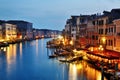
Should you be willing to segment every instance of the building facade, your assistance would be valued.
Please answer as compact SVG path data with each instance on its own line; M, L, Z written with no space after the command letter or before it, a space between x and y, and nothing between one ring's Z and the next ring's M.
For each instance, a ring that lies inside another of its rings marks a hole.
M7 23L13 24L17 26L17 37L23 39L32 39L33 38L33 34L32 31L33 27L32 23L26 21L14 20L9 20L11 21L7 21Z
M5 23L3 24L2 25L2 38L6 40L15 40L17 38L17 34L16 25Z
M110 11L104 11L102 15L98 14L92 15L84 15L76 16L72 16L72 18L67 20L65 27L65 32L63 33L66 33L67 37L71 37L71 39L75 41L79 41L79 45L84 48L88 45L98 46L101 45L106 49L110 50L119 51L120 53L120 9L113 9L109 12Z
M0 40L1 40L3 36L1 35L3 34L2 31L2 25L0 25Z

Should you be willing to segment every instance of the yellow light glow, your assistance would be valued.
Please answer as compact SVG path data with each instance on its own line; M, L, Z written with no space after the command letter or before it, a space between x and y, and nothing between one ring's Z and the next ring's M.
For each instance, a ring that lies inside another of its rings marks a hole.
M75 48L73 51L73 52L77 52Z
M20 58L22 55L22 43L20 43Z
M75 64L70 64L69 69L69 80L77 80L77 68Z
M91 46L90 51L93 51L93 47L92 48Z
M20 39L22 39L22 35L20 35Z
M9 47L7 47L7 55L6 53L7 57L6 55L7 59L7 63L10 64L12 63L13 60L15 63L16 59L16 54L17 50L16 52L17 48L17 45L9 45ZM12 57L12 61L11 60Z
M104 49L102 45L100 45L98 49L101 51L105 50Z
M78 64L77 66L76 64L77 70L79 69L82 69L83 65L82 64Z
M104 36L102 39L103 43L105 43L106 39Z
M60 35L57 37L60 39L64 38Z
M99 48L102 48L102 45L100 45Z
M4 40L5 39L0 39L0 42L3 42Z
M101 48L102 52L104 49L105 48Z
M65 42L63 41L64 46L65 44Z
M73 45L73 41L70 41L70 44Z
M44 35L40 36L43 38L44 38Z

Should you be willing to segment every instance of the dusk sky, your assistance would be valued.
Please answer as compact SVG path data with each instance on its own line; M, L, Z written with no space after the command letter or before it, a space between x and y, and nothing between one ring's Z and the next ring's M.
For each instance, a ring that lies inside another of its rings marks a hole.
M33 24L33 27L36 28L42 29L45 28L58 30L62 30L64 27L66 20L72 15L89 14L101 13L105 10L109 11L114 8L120 8L120 0L0 0L0 19L3 20L23 20L34 23Z

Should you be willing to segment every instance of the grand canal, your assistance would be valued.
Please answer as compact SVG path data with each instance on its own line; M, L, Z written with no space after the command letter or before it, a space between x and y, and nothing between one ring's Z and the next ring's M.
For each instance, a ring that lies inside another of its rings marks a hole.
M60 62L56 59L49 59L48 57L48 53L52 51L46 48L46 42L51 39L39 39L41 40L37 40L26 42L21 42L23 43L9 45L8 47L4 48L5 53L0 52L0 80L101 80L101 72L91 67L91 65L84 61L81 61L73 63L62 63ZM105 78L104 80L106 80Z

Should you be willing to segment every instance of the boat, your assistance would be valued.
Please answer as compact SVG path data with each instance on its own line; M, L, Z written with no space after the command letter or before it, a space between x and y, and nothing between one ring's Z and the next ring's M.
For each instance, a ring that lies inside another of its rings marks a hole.
M6 42L0 42L0 47L6 47L10 45Z
M63 62L68 62L68 60L66 59L61 59L58 61Z
M119 70L115 72L116 74L115 73L116 79L120 80L120 70Z
M51 54L53 55L49 55L49 58L54 58L58 56L55 54Z
M115 70L113 69L108 69L104 71L103 70L103 75L109 80L111 80L109 79L115 75Z
M71 58L60 59L59 61L62 62L73 62L78 60L82 60L83 58L83 56L75 56Z

